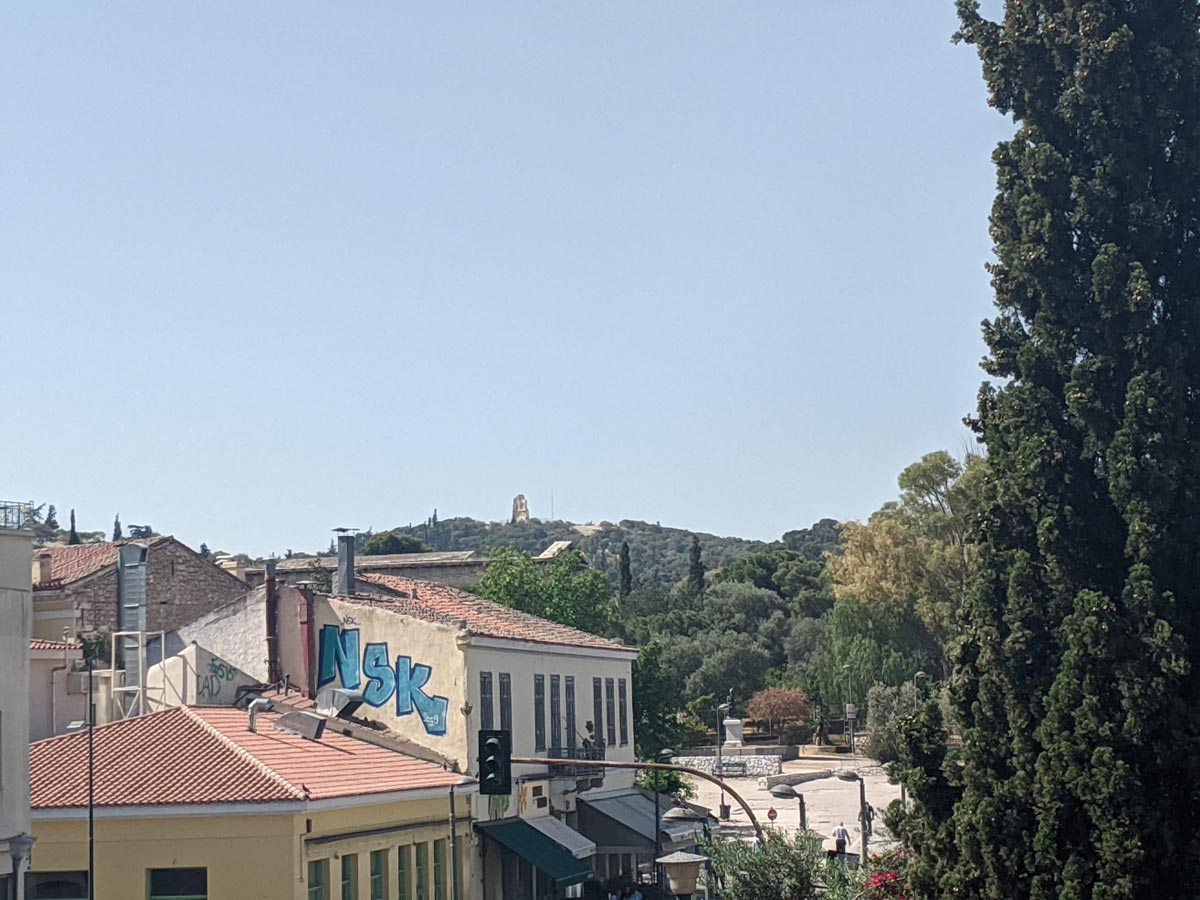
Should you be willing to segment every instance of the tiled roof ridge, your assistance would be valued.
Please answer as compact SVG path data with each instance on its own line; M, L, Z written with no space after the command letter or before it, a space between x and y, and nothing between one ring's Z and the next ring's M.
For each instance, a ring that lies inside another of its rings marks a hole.
M208 733L215 738L227 749L233 752L237 756L253 766L289 795L298 800L308 799L306 792L301 790L249 752L230 739L224 733L195 712L188 705L180 707L193 722L197 723Z

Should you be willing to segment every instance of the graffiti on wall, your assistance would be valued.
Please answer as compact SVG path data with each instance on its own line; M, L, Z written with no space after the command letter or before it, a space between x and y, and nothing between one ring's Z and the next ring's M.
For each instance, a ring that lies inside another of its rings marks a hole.
M426 695L425 688L432 674L431 666L412 662L411 656L401 655L391 658L387 642L373 642L361 647L359 629L324 625L319 634L318 667L318 687L324 687L338 679L346 690L363 690L364 702L377 709L394 698L396 715L401 717L417 713L427 734L438 736L445 735L447 725L448 697Z
M207 672L196 672L198 702L218 705L236 700L236 678L238 669L216 657L210 657Z

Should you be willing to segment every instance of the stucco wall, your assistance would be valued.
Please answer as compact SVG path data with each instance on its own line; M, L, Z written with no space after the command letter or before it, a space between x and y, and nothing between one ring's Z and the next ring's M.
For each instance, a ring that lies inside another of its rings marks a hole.
M233 706L237 701L240 687L258 684L258 679L252 678L224 659L193 643L179 653L148 669L146 679L148 700L151 710L184 704L202 706Z
M456 628L425 622L379 608L321 596L314 601L314 642L317 648L318 688L342 686L365 690L366 702L356 714L377 720L413 741L459 761L461 768L466 760L468 721L460 711L465 693L465 662L456 642ZM346 674L357 676L357 681L345 685L335 659L337 640L348 650L356 645L357 662Z
M0 530L0 875L8 874L13 868L6 841L9 836L30 831L29 804L29 755L28 751L30 718L29 647L32 625L31 535L26 532Z
M86 695L80 692L69 693L69 671L64 669L64 653L55 651L32 651L30 657L30 740L35 741L64 733L68 724L85 719ZM68 662L73 665L82 658L82 650L72 650L67 653Z
M179 653L194 642L257 681L265 683L268 677L266 655L266 601L264 588L259 588L206 613L166 636L167 654Z

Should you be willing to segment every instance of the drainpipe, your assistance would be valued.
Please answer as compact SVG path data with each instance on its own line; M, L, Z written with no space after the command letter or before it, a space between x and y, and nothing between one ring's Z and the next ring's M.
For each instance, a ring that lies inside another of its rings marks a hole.
M268 560L265 567L265 610L266 620L265 624L267 657L267 683L276 684L281 680L278 643L278 603L279 599L275 560Z
M451 785L449 789L450 815L450 838L451 872L452 881L451 890L452 900L460 900L460 872L456 809L455 802L455 786Z
M256 720L258 710L267 711L273 707L273 703L268 699L260 697L252 701L248 707L248 730L253 733L257 733Z
M298 601L300 628L300 632L303 666L303 677L302 696L309 700L315 697L315 663L314 640L315 639L313 597L311 590L305 586L299 588L302 598Z
M63 665L54 667L50 670L50 704L52 736L57 736L56 688L56 673L69 670L69 639L70 629L65 626L63 630L64 651Z

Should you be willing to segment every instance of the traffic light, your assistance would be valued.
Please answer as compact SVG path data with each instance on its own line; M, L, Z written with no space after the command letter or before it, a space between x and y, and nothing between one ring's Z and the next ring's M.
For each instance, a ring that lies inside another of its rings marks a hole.
M479 732L479 793L485 795L509 795L512 789L511 760L511 733L506 730L481 730Z

